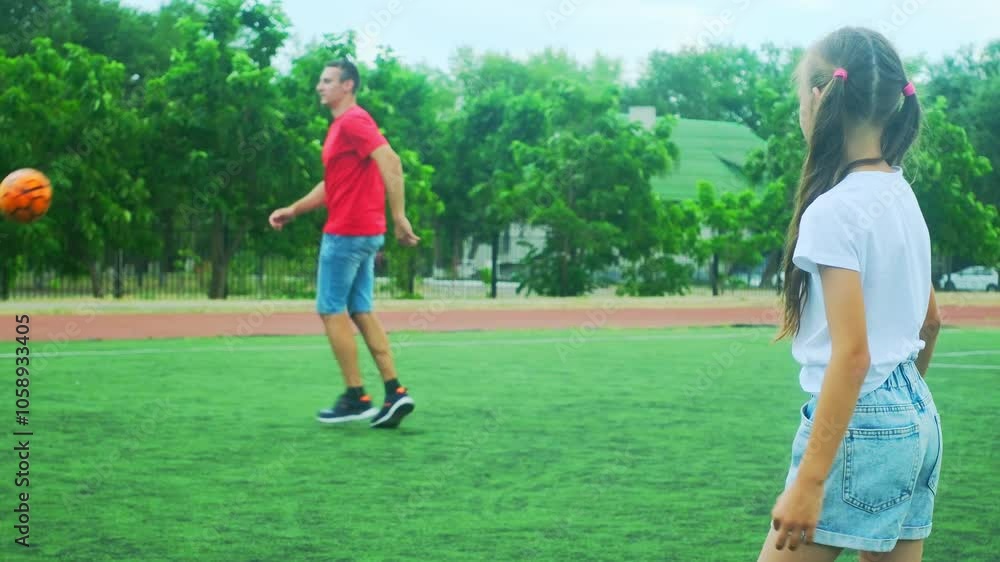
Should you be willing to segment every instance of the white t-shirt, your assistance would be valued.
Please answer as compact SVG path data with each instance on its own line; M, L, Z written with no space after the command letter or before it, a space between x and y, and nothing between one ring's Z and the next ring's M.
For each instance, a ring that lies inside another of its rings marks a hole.
M926 315L931 287L931 257L929 233L914 193L899 167L892 173L869 171L851 173L830 191L819 196L804 212L792 263L809 275L807 300L801 316L800 329L793 341L793 356L801 364L800 383L804 391L815 394L820 391L825 371L831 356L831 341L818 265L859 271L862 283L871 366L861 389L862 395L876 388L885 381L897 365L921 350L925 344L919 336Z

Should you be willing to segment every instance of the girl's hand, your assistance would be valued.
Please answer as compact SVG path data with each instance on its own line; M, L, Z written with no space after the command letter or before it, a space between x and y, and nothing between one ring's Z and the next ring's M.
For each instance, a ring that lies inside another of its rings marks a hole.
M824 482L814 483L803 482L800 478L796 480L778 499L772 511L773 526L777 533L776 548L781 551L787 543L789 550L795 551L800 543L809 544L813 542L815 529L821 512L824 493Z

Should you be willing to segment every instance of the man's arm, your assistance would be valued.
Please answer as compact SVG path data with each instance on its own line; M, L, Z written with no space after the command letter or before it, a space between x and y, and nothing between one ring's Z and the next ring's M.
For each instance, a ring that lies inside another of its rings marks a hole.
M385 183L391 213L395 228L395 236L403 246L413 246L420 242L420 237L416 235L406 215L403 173L402 163L399 157L388 144L383 144L371 153L371 158L376 162Z
M297 201L289 207L295 217L300 215L325 206L325 187L324 182L319 182L308 194Z
M920 351L916 360L916 365L921 375L925 377L929 366L941 325L941 320L936 302L933 286L931 289L928 308L923 325L920 331L920 336L925 342L925 347Z
M384 144L371 153L371 157L375 162L382 176L386 188L391 214L395 222L406 217L405 208L405 197L402 161L389 144Z
M325 205L325 187L322 181L317 186L306 195L288 207L284 207L276 210L269 216L269 223L275 230L280 230L297 216Z

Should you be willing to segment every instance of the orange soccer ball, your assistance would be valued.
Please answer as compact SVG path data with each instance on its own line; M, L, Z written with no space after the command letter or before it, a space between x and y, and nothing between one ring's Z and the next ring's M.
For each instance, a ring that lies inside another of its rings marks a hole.
M21 223L30 223L45 215L51 205L52 190L50 181L44 173L34 169L20 169L9 174L0 184L0 211L8 219Z

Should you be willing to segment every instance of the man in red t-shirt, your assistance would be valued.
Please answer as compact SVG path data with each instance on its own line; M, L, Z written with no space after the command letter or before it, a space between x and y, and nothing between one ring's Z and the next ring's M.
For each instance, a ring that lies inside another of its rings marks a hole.
M360 81L356 65L342 59L327 64L316 87L322 104L330 109L334 118L323 147L324 181L293 205L273 211L269 220L272 227L279 230L298 215L326 206L328 214L321 241L317 283L317 308L347 387L332 408L321 410L316 418L323 423L337 423L372 418L371 427L394 428L414 409L414 402L398 381L388 339L380 322L372 312L374 295L374 258L383 243L386 230L385 200L388 196L397 238L402 245L412 246L420 242L405 214L403 170L400 159L379 131L372 117L356 103L356 93ZM380 411L373 407L371 399L363 389L353 328L357 325L380 372L385 385L386 398Z

